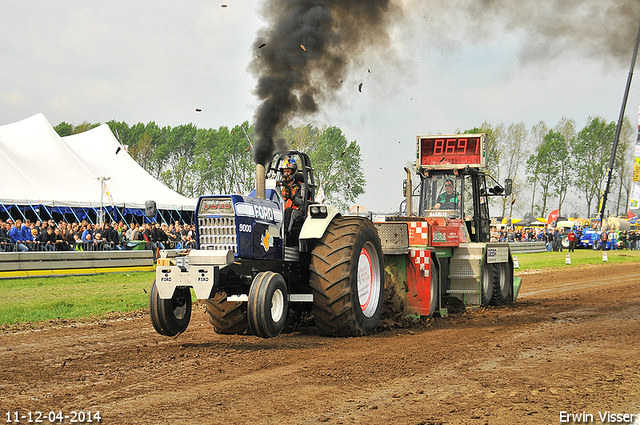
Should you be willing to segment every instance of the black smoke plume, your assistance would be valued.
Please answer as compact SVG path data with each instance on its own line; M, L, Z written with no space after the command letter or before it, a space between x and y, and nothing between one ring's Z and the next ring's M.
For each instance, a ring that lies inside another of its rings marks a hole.
M254 117L256 138L254 160L259 163L267 163L274 150L287 148L277 138L278 131L293 118L316 112L322 102L335 99L350 66L357 62L369 47L388 48L393 23L399 23L398 42L404 45L405 58L399 62L411 63L411 50L436 50L445 55L466 45L488 42L504 33L515 33L523 42L520 54L521 67L534 63L543 64L552 60L573 59L577 56L593 59L625 69L630 59L640 19L640 0L540 0L536 1L508 0L267 0L262 10L268 26L260 30L253 46L256 56L249 68L258 78L256 93L261 103ZM354 83L354 93L364 88Z
M533 1L511 0L449 0L445 1L425 0L404 0L405 16L412 18L415 24L411 26L428 45L441 42L440 48L449 49L471 44L480 44L500 35L502 31L519 35L523 43L520 58L522 64L538 63L574 55L609 62L616 66L628 66L631 57L640 20L640 0L541 0ZM416 20L422 23L415 25Z
M391 0L270 0L265 3L263 14L268 22L268 26L260 30L253 46L256 56L249 68L258 78L256 93L261 103L254 117L255 124L254 131L255 140L254 157L255 162L264 164L269 161L274 150L286 148L284 141L278 139L278 131L295 116L299 117L318 111L320 102L333 98L340 88L348 68L368 46L387 42L387 25L392 14Z

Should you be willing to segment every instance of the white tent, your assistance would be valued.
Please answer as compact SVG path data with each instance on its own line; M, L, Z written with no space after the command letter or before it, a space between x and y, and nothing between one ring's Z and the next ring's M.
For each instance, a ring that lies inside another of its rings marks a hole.
M195 211L196 200L182 196L160 183L135 162L115 138L106 124L80 134L61 138L42 114L38 114L15 123L0 126L0 203L6 206L27 206L42 205L46 207L97 208L101 205L132 209L143 209L146 200L155 200L159 209L174 211ZM108 193L101 192L103 177Z

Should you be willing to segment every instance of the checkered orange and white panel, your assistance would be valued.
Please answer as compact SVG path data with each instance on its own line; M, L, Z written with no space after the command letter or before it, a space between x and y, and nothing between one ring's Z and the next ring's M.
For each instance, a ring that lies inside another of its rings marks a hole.
M420 269L425 277L429 277L429 270L427 270L425 266L430 264L430 250L410 250L410 254L414 262Z
M425 244L428 243L428 238L429 226L427 222L421 221L415 222L409 222L409 227L410 237L418 240L422 240Z

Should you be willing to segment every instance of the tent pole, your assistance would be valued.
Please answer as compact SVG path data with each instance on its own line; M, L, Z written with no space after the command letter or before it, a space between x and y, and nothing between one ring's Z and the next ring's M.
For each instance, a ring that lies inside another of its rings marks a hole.
M115 207L117 212L119 213L121 218L122 218L124 224L127 224L126 219L122 213L122 211L121 211L116 207Z
M26 217L21 210L19 206L16 205L16 207L23 218L23 219L25 223L27 219L26 218Z
M73 208L71 208L72 213L76 219L78 224L82 223L81 222L81 221L75 212L75 209Z
M113 223L115 221L112 215L109 213L108 208L109 207L105 207L104 211L105 211Z
M92 208L94 211L96 210L94 209L90 202L90 207L86 208L83 208L83 209L86 214L87 218L86 218L89 222L91 224L95 224L91 218L89 214L89 213ZM97 219L97 216L96 217Z
M32 210L35 214L39 221L42 222L42 218L40 217L38 213L33 206L29 202L29 206L30 206Z
M45 206L47 205L41 204L42 206L50 217L52 218L50 219L53 219L52 212Z
M14 222L15 222L15 220L12 216L10 212L6 207L4 204L1 204L3 208L8 215L10 219Z

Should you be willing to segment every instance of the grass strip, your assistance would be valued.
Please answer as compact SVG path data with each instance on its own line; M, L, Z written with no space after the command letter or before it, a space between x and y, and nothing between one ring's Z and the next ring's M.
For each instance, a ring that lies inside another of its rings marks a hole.
M603 264L603 251L598 251L590 249L579 249L570 253L566 250L559 252L527 253L515 254L520 266L519 271L534 269L568 267L580 265L599 264ZM606 251L608 263L629 263L640 262L640 250L615 250L611 251ZM570 255L570 264L566 264L567 254Z
M131 272L127 273L109 273L92 275L10 279L0 279L0 326L51 320L78 319L90 317L102 317L115 312L128 312L148 308L148 293L155 276L155 272ZM536 269L554 268L603 263L603 252L586 249L581 249L570 253L571 265L566 264L567 251L559 252L530 253L516 254L520 266L517 271ZM615 250L607 251L608 263L640 263L640 251Z
M129 273L111 273L91 275L37 278L7 279L0 280L0 326L29 322L35 322L60 319L75 319L87 317L101 317L113 312L128 312L148 307L148 293L155 276L155 272L131 272Z

